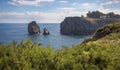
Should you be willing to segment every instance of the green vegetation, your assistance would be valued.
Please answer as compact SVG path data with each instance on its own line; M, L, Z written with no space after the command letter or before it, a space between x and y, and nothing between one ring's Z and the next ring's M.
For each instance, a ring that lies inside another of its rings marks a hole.
M110 12L106 14L105 14L99 11L94 11L90 12L90 10L87 14L87 17L92 18L120 18L120 15L118 14L112 13L114 12Z
M93 38L96 39L98 39L106 36L107 35L108 35L112 33L119 33L120 31L120 22L116 23L114 25L112 24L107 25L104 27L99 29L93 34Z
M94 11L90 12L90 10L87 14L87 17L94 18L100 18L100 17L105 15L101 12L97 11Z
M120 33L120 22L116 23L110 24L98 29L92 36L89 36L91 37L83 42L84 43L86 43L90 41L94 41L102 38L103 37L104 37L111 34L116 34Z
M43 47L40 45L36 43L32 43L30 40L24 41L20 42L22 43L17 43L15 40L13 43L9 44L0 44L0 70L119 70L120 68L120 32L113 32L111 33L110 33L104 37L101 38L95 41L91 41L87 43L74 46L72 48L64 47L61 49L55 50L49 46L45 47ZM111 24L107 26L109 26L115 28L112 26L118 26L118 22L117 24Z

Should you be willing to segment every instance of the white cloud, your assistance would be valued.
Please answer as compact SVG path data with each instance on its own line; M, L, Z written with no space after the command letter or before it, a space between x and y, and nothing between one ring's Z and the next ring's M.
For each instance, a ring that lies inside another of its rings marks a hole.
M18 6L19 5L32 5L39 6L41 2L52 2L56 0L12 0L7 3Z
M83 4L79 4L78 7L80 10L85 11L91 11L95 10L100 6L95 3L81 3Z
M98 10L104 13L115 12L113 13L120 14L120 9L117 10L113 9L107 9L102 6L98 8Z
M111 8L107 9L109 8L104 8L104 6L109 5L116 4L120 3L120 0L112 0L108 1L104 3L100 4L99 8L97 9L100 11L104 13L115 12L113 13L120 14L120 9L115 10L117 9L109 9Z
M83 3L82 6L85 7L89 7L91 5L88 3Z
M84 14L88 13L84 11L85 12L81 11L80 11L74 7L65 7L63 8L58 8L58 11L63 11L61 13L63 14L60 14L64 17L73 16L80 16L82 15L87 16Z
M62 0L58 2L62 3L68 3L68 1L64 0Z
M120 3L120 0L111 0L107 2L101 4L102 6L114 4Z
M88 9L97 9L95 8L99 6L95 3L84 3L80 5L81 8Z
M79 10L73 7L67 7L63 8L58 8L58 10L62 11L65 15L66 16L78 16L85 15L86 12L79 11Z
M64 20L65 17L72 16L78 16L85 15L86 12L81 12L77 10L72 10L66 11L67 8L62 8L64 9L58 9L57 11L49 12L40 12L36 11L32 12L8 12L0 13L0 22L12 22L10 23L14 22L17 23L15 22L22 23L27 23L33 20L37 21L37 22L41 23L45 22L46 23L57 23L55 22L59 23Z
M78 4L75 2L71 5L75 5L74 6Z
M59 10L70 11L75 10L77 8L71 7L65 7L63 8L58 8L58 10L61 9Z
M64 18L70 16L80 16L82 15L87 16L85 15L89 10L91 11L98 10L104 13L113 12L117 13L115 14L120 14L119 11L120 13L120 9L116 10L112 10L110 9L104 8L104 5L109 5L115 3L119 3L120 1L120 0L111 0L102 4L92 3L80 3L72 2L74 3L70 6L72 7L66 7L58 8L54 10L52 10L48 12L41 12L37 11L29 12L8 12L0 13L0 22L20 22L24 23L25 22L29 22L33 20L34 20L40 23L45 22L51 23L54 22L59 22L63 21ZM37 6L40 5L41 2L52 2L56 0L11 0L13 1L9 2L10 4L17 5L33 5ZM67 0L59 0L61 1L57 1L63 3L67 3Z

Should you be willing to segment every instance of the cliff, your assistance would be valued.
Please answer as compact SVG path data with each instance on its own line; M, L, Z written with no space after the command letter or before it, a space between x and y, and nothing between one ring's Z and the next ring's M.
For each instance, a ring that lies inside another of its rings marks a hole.
M107 24L115 22L119 22L120 20L120 19L115 19L111 18L113 19L108 18L98 19L87 18L77 17L66 17L63 22L61 22L60 26L60 30L61 34L66 35L89 35L94 33L97 29L106 25Z

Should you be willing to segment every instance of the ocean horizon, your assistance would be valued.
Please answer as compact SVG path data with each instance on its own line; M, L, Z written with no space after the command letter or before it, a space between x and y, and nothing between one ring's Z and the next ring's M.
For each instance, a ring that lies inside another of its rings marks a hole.
M19 24L13 23L0 23L0 33L1 31L0 38L0 42L3 43L10 43L14 40L18 42L23 41L21 40L25 40L29 38L34 42L37 41L42 44L43 47L48 46L48 45L56 49L61 48L63 46L72 47L73 45L77 45L84 41L88 36L89 35L75 35L71 36L63 35L60 33L60 24L56 23L38 23L39 27L40 25L41 34L37 35L29 35L27 29L28 31L28 24L26 23ZM47 36L42 35L44 27L45 28L47 28L49 30L50 34L51 35L45 35Z

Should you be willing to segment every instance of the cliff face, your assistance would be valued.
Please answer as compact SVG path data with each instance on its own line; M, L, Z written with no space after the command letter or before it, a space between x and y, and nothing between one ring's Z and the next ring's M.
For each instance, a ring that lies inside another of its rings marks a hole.
M68 35L88 35L94 33L97 29L106 25L107 24L120 21L119 19L92 19L88 18L74 17L66 17L63 22L61 22L60 26L60 30L61 34Z

